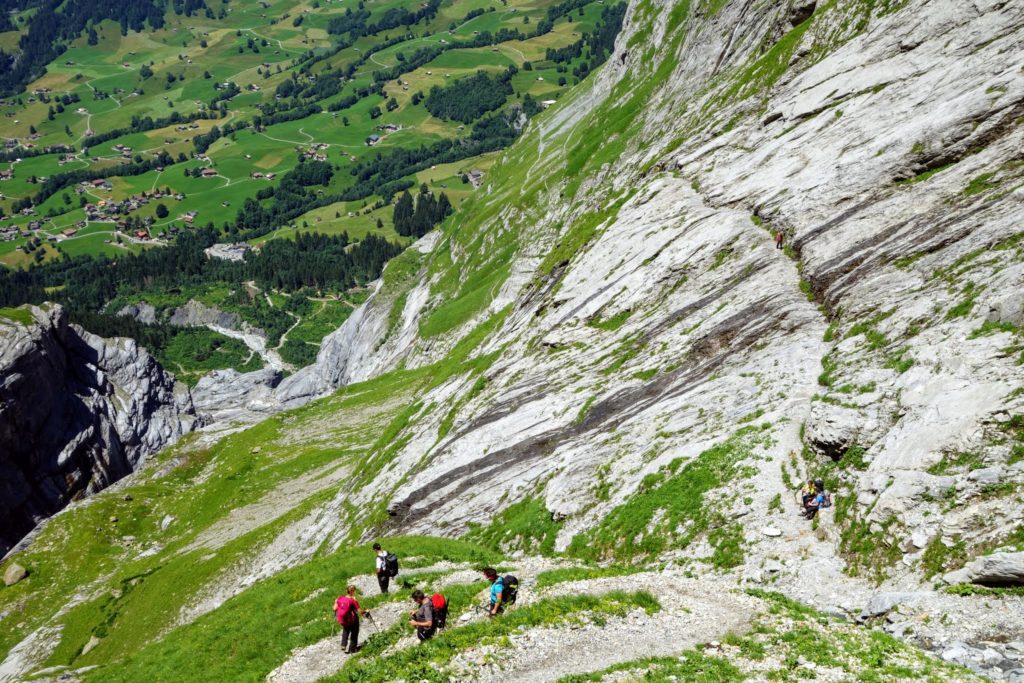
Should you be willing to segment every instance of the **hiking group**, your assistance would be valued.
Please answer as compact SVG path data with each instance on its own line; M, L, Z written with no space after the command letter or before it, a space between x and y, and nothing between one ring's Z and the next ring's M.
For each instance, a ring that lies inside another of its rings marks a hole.
M819 510L823 508L831 507L832 503L831 494L826 491L823 480L819 479L815 480L808 479L806 483L802 486L800 491L801 497L801 510L800 514L807 519L813 519Z
M410 612L409 625L414 628L419 641L426 641L445 628L449 609L448 599L442 593L435 593L429 596L420 590L414 590L410 597L417 607ZM373 620L370 613L361 607L356 599L357 587L349 584L344 595L337 598L334 604L335 617L342 630L342 650L352 655L360 649L358 643L361 615ZM519 579L510 574L502 576L492 567L486 567L481 572L489 582L487 616L494 617L504 612L506 607L515 604L518 594ZM381 594L388 594L391 580L399 575L399 565L397 556L384 550L379 543L374 543L373 548L376 557L375 571Z

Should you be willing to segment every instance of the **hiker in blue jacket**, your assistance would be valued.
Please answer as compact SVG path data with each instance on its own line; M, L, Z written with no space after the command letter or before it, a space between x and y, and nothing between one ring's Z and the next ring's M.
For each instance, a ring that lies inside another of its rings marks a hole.
M502 612L503 610L504 587L503 580L494 568L488 567L483 570L484 575L491 584L489 591L489 609L488 616L492 617Z

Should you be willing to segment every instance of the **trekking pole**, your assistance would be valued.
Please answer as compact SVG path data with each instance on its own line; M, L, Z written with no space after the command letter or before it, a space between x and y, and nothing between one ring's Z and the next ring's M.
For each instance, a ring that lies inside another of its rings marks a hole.
M381 631L380 627L372 616L368 611L365 615L367 618L373 625L375 629L375 633L380 633Z

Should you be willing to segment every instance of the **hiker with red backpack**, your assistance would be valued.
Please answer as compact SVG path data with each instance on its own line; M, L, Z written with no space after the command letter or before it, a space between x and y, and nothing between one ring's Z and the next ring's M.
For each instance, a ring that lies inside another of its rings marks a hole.
M430 639L436 633L437 625L433 607L433 601L429 598L420 590L415 590L411 596L412 600L418 605L417 609L411 612L409 624L415 628L418 639L422 642Z
M361 608L355 597L357 589L354 585L347 585L346 594L338 597L334 606L337 621L342 627L342 649L349 654L354 654L358 649L358 643L360 619L360 614L370 617L369 612Z

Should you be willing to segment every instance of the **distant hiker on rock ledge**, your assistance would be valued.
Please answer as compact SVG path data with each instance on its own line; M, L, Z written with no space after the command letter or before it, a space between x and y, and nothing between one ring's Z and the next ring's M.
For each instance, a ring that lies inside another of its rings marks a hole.
M807 484L801 489L802 497L802 508L801 515L808 519L813 519L819 510L823 508L831 507L832 503L831 495L825 489L824 481L820 479L811 481L810 479Z
M382 594L388 593L389 585L391 578L396 577L399 572L398 560L397 556L382 549L381 543L376 543L372 546L376 556L376 562L375 569L379 587Z
M775 236L775 243L777 249L783 249L784 233L781 229L776 231Z
M357 589L354 585L347 585L346 594L337 598L334 607L337 621L342 627L342 650L353 655L358 649L358 642L360 621L359 615L369 616L369 612L361 608L355 597Z

